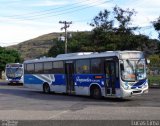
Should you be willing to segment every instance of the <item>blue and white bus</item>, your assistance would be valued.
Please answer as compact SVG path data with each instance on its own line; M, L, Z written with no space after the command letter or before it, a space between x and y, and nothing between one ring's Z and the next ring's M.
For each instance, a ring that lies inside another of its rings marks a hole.
M8 63L10 64L6 64L5 71L6 80L8 83L9 84L14 84L12 83L16 84L17 83L21 83L22 85L23 81L23 64L19 63Z
M138 51L109 51L100 53L88 52L84 52L65 54L61 54L54 58L44 58L24 61L24 86L40 90L46 93L53 92L73 94L78 95L82 95L91 96L95 98L100 98L101 96L108 97L117 97L121 98L146 93L148 92L148 80L146 74L146 61L142 52Z

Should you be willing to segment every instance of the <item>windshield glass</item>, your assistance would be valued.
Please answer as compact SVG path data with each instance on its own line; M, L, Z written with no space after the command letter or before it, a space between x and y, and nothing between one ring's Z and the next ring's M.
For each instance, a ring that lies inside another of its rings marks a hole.
M136 70L137 80L140 80L146 78L146 71L145 64L145 60L141 60L137 62L136 65Z
M146 78L145 65L145 61L143 60L130 60L126 59L128 60L123 60L123 66L124 66L123 70L121 70L122 79L127 81L131 81L140 80Z
M12 78L21 77L23 73L23 69L21 68L7 68L6 71L6 76Z

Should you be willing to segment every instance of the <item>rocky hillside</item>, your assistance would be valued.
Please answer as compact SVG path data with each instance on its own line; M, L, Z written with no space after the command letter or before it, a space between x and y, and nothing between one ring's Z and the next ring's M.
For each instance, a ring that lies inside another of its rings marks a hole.
M57 39L59 38L57 37L59 37L61 33L49 33L51 34L46 34L30 40L26 41L23 42L16 45L10 46L6 48L10 48L18 50L21 54L21 55L24 60L36 58L42 56L46 53L47 53L50 48L54 45L54 40Z

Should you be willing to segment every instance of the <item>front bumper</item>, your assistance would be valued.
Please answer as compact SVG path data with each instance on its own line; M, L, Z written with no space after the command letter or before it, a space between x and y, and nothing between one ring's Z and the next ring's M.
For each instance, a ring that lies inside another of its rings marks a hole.
M127 89L127 90L122 87L121 86L122 91L121 89L122 93L122 97L129 97L137 95L145 94L148 93L148 86L144 87L146 88L141 88L131 89Z

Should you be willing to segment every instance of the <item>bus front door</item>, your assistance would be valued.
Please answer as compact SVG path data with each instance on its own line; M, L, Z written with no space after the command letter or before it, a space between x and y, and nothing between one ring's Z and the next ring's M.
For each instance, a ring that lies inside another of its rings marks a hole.
M109 60L107 61L106 59L105 64L105 72L106 76L105 91L106 95L110 96L115 94L116 92L115 91L116 77L116 62L113 60Z
M73 63L69 63L68 61L68 63L66 62L65 66L66 80L66 92L69 94L74 94L75 91L73 79L74 69L74 64Z

